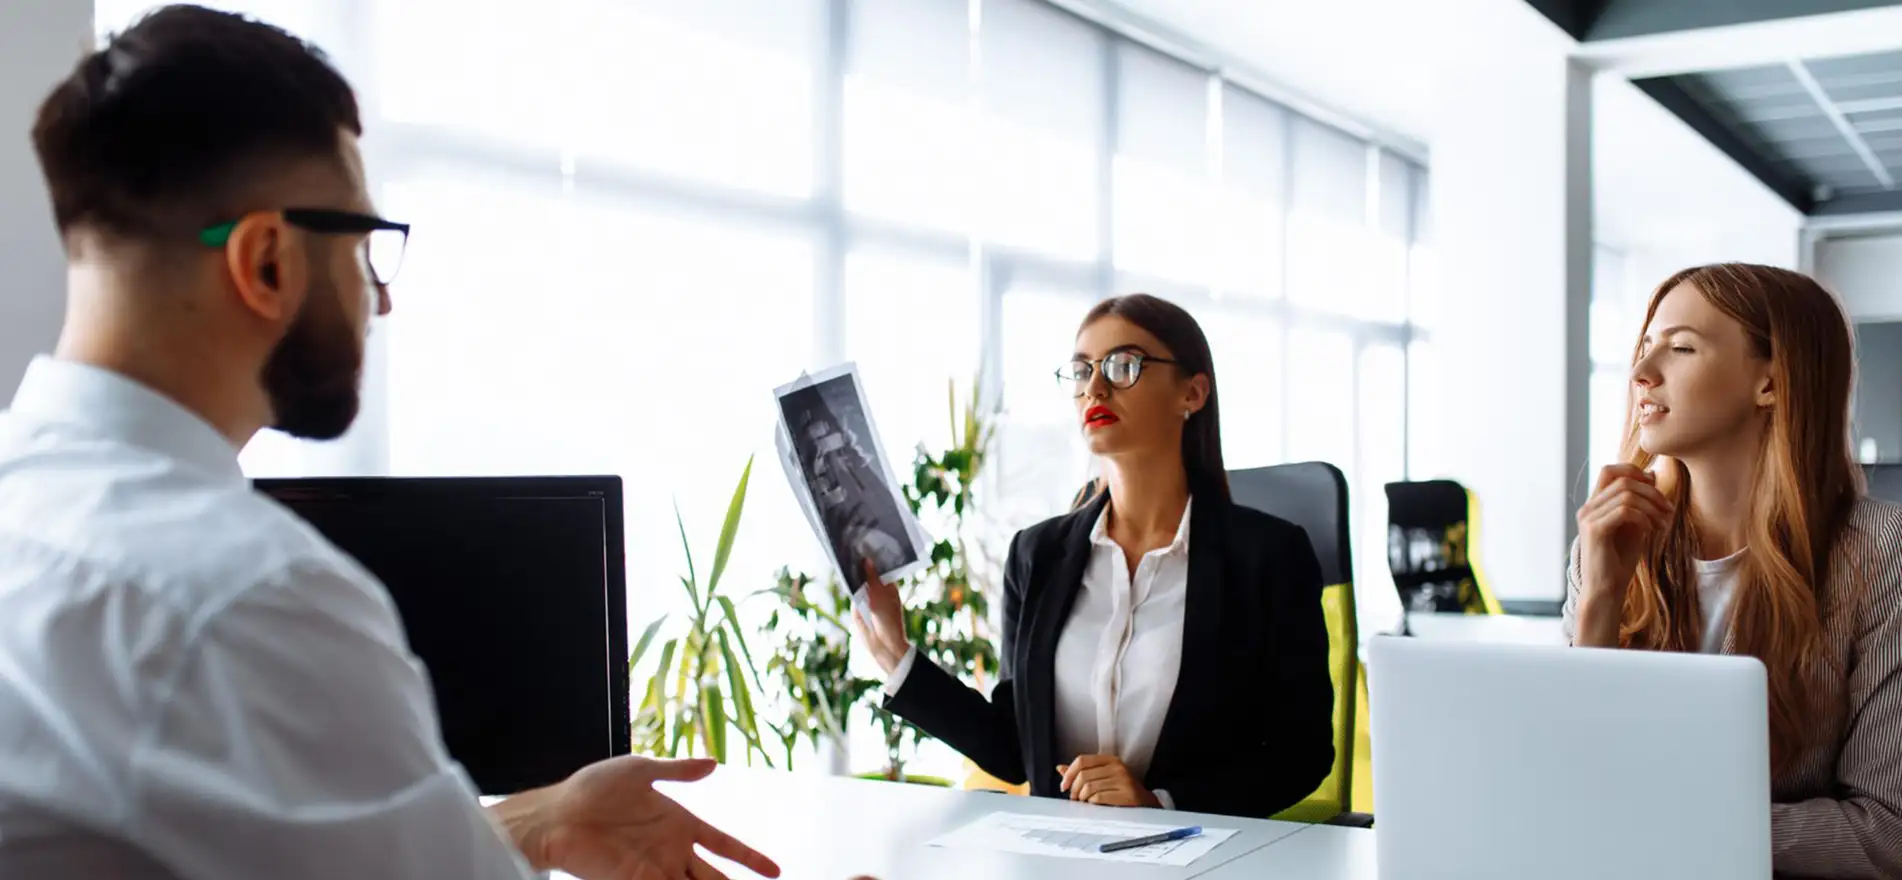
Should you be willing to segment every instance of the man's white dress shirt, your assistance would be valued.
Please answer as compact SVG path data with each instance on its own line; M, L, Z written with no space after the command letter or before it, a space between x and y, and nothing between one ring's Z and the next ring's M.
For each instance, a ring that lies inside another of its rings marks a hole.
M1138 561L1132 578L1125 551L1107 534L1109 507L1097 518L1090 535L1090 553L1077 599L1058 639L1055 655L1055 729L1059 752L1066 762L1079 755L1102 754L1117 756L1139 782L1146 775L1176 686L1181 662L1188 579L1191 498L1171 544L1148 552ZM887 696L898 693L918 656L915 646L901 661L885 684ZM1153 791L1166 808L1175 808L1167 791Z
M381 584L294 515L251 488L228 441L203 419L142 385L95 367L42 358L32 364L8 412L0 413L0 877L108 877L132 880L258 880L262 878L524 878L528 869L483 809L465 773L444 751L429 685Z

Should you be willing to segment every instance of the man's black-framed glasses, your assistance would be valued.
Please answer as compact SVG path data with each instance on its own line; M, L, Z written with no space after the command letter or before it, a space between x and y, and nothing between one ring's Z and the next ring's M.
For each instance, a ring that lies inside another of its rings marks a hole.
M410 228L409 224L390 221L373 215L329 209L291 208L280 211L286 223L313 232L328 234L365 235L364 251L366 262L376 283L385 287L392 284L404 260ZM239 220L232 220L205 228L199 234L200 242L209 247L225 247Z
M1127 389L1133 387L1139 379L1146 363L1165 364L1177 364L1174 360L1149 356L1139 351L1119 350L1110 353L1094 362L1081 358L1073 359L1055 373L1060 381L1067 384L1074 393L1081 393L1089 384L1097 371L1101 371L1105 382L1115 389Z

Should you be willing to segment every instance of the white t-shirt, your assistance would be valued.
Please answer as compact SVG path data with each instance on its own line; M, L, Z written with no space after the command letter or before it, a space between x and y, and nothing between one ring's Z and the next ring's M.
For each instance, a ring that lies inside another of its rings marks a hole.
M1702 649L1703 653L1721 653L1730 624L1733 597L1744 550L1740 551L1718 560L1694 560L1697 577L1700 606L1705 623Z

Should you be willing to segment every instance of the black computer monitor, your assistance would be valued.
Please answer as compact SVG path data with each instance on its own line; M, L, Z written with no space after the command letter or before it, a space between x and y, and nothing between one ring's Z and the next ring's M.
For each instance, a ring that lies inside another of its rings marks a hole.
M400 613L412 650L423 662L432 681L446 745L484 795L505 795L556 782L589 763L631 751L622 485L618 477L413 478L317 478L256 481L256 486L293 510L383 581Z

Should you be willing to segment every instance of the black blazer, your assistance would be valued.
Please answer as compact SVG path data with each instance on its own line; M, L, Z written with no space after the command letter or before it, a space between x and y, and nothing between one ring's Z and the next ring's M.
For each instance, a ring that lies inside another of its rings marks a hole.
M1204 494L1192 506L1183 647L1179 678L1143 785L1168 791L1180 810L1267 818L1310 795L1331 770L1334 758L1329 643L1322 607L1320 567L1305 531L1284 520ZM1016 784L1029 780L1034 795L1063 798L1056 767L1076 756L1057 753L1054 725L1054 662L1057 639L1070 617L1091 552L1090 532L1108 502L1107 493L1086 507L1023 530L1013 540L1006 566L1001 677L988 700L923 657L884 706L948 743L995 777Z

